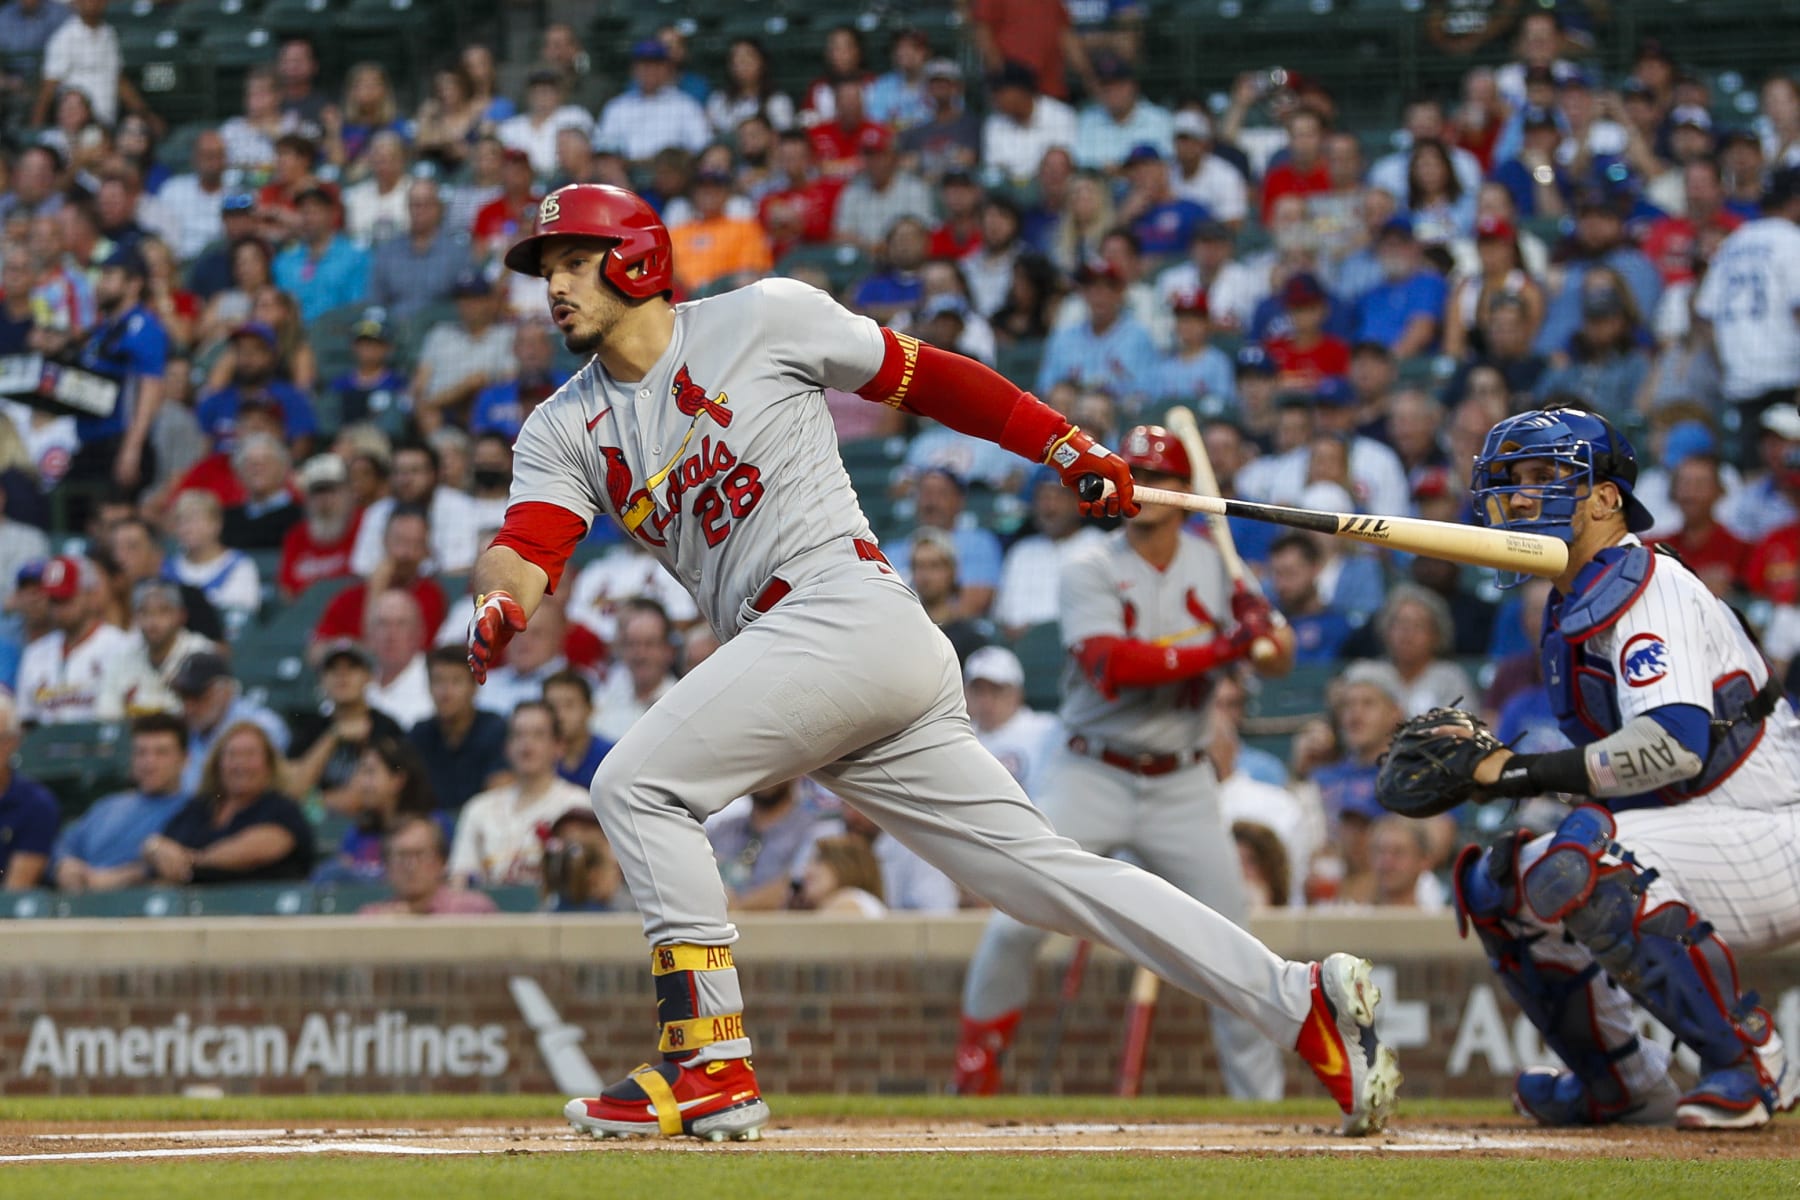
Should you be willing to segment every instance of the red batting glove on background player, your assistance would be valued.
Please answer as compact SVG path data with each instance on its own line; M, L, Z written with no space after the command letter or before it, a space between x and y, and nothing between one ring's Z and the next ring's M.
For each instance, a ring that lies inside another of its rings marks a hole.
M1272 635L1282 622L1267 599L1246 587L1240 585L1234 592L1231 601L1232 613L1239 631L1249 630L1251 639Z
M1113 491L1098 500L1081 499L1080 510L1086 516L1136 516L1141 507L1133 498L1133 482L1129 468L1122 459L1096 442L1077 427L1071 427L1068 432L1052 443L1044 461L1058 472L1063 484L1080 494L1080 484L1090 474L1112 484Z
M526 616L520 603L506 591L495 590L478 597L468 632L468 663L477 684L485 683L489 667L500 655L514 634L524 631L526 627Z

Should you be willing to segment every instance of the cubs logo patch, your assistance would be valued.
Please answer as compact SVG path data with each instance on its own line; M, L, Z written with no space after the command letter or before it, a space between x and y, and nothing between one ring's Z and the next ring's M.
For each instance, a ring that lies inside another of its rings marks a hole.
M538 215L538 224L540 229L555 223L560 217L560 201L557 193L551 193L542 200Z
M1657 683L1666 677L1668 668L1668 648L1664 638L1654 633L1645 632L1635 635L1626 641L1620 652L1619 667L1622 676L1630 687L1639 688Z

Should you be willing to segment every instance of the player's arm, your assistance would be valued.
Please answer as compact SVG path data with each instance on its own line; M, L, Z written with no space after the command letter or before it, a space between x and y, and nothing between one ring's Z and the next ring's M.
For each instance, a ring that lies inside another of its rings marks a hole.
M487 670L514 634L522 631L546 594L554 591L576 546L586 537L598 506L583 478L583 465L560 438L549 413L541 409L530 415L515 444L515 469L511 500L500 531L475 563L469 586L476 602L468 633L469 663L478 683L485 682Z
M918 342L910 336L881 329L883 356L879 369L855 391L864 398L935 420L958 432L986 440L1024 458L1056 468L1065 485L1075 488L1086 475L1097 475L1113 484L1114 493L1094 506L1083 500L1081 510L1090 515L1135 515L1130 469L1118 458L1045 403L986 366L964 356Z
M1587 746L1538 754L1516 754L1506 750L1496 751L1481 763L1474 778L1493 797L1523 797L1555 792L1604 798L1628 796L1651 792L1692 779L1702 771L1710 745L1710 713L1693 704L1663 706L1629 719L1619 731Z

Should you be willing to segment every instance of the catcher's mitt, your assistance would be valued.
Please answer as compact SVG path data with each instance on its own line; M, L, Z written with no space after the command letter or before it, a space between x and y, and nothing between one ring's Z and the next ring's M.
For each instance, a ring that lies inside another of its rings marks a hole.
M1380 768L1375 787L1377 801L1389 811L1418 819L1437 815L1478 796L1480 789L1473 778L1477 766L1486 756L1504 747L1483 720L1464 709L1439 707L1413 717L1398 726ZM1460 727L1469 731L1468 737L1438 731L1446 727Z

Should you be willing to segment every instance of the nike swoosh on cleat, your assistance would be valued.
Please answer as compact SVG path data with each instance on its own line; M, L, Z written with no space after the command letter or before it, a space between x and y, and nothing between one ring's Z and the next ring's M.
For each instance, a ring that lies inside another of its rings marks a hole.
M589 431L593 430L602 419L609 414L611 410L611 406L603 409L586 423L586 427Z
M678 1111L685 1112L695 1107L718 1099L723 1093L713 1093L708 1095L677 1104Z
M1341 1048L1334 1022L1328 1021L1324 1014L1315 1009L1311 1015L1311 1019L1319 1024L1323 1035L1322 1040L1327 1051L1326 1060L1318 1066L1328 1074L1335 1075L1342 1073L1347 1065L1344 1054Z

